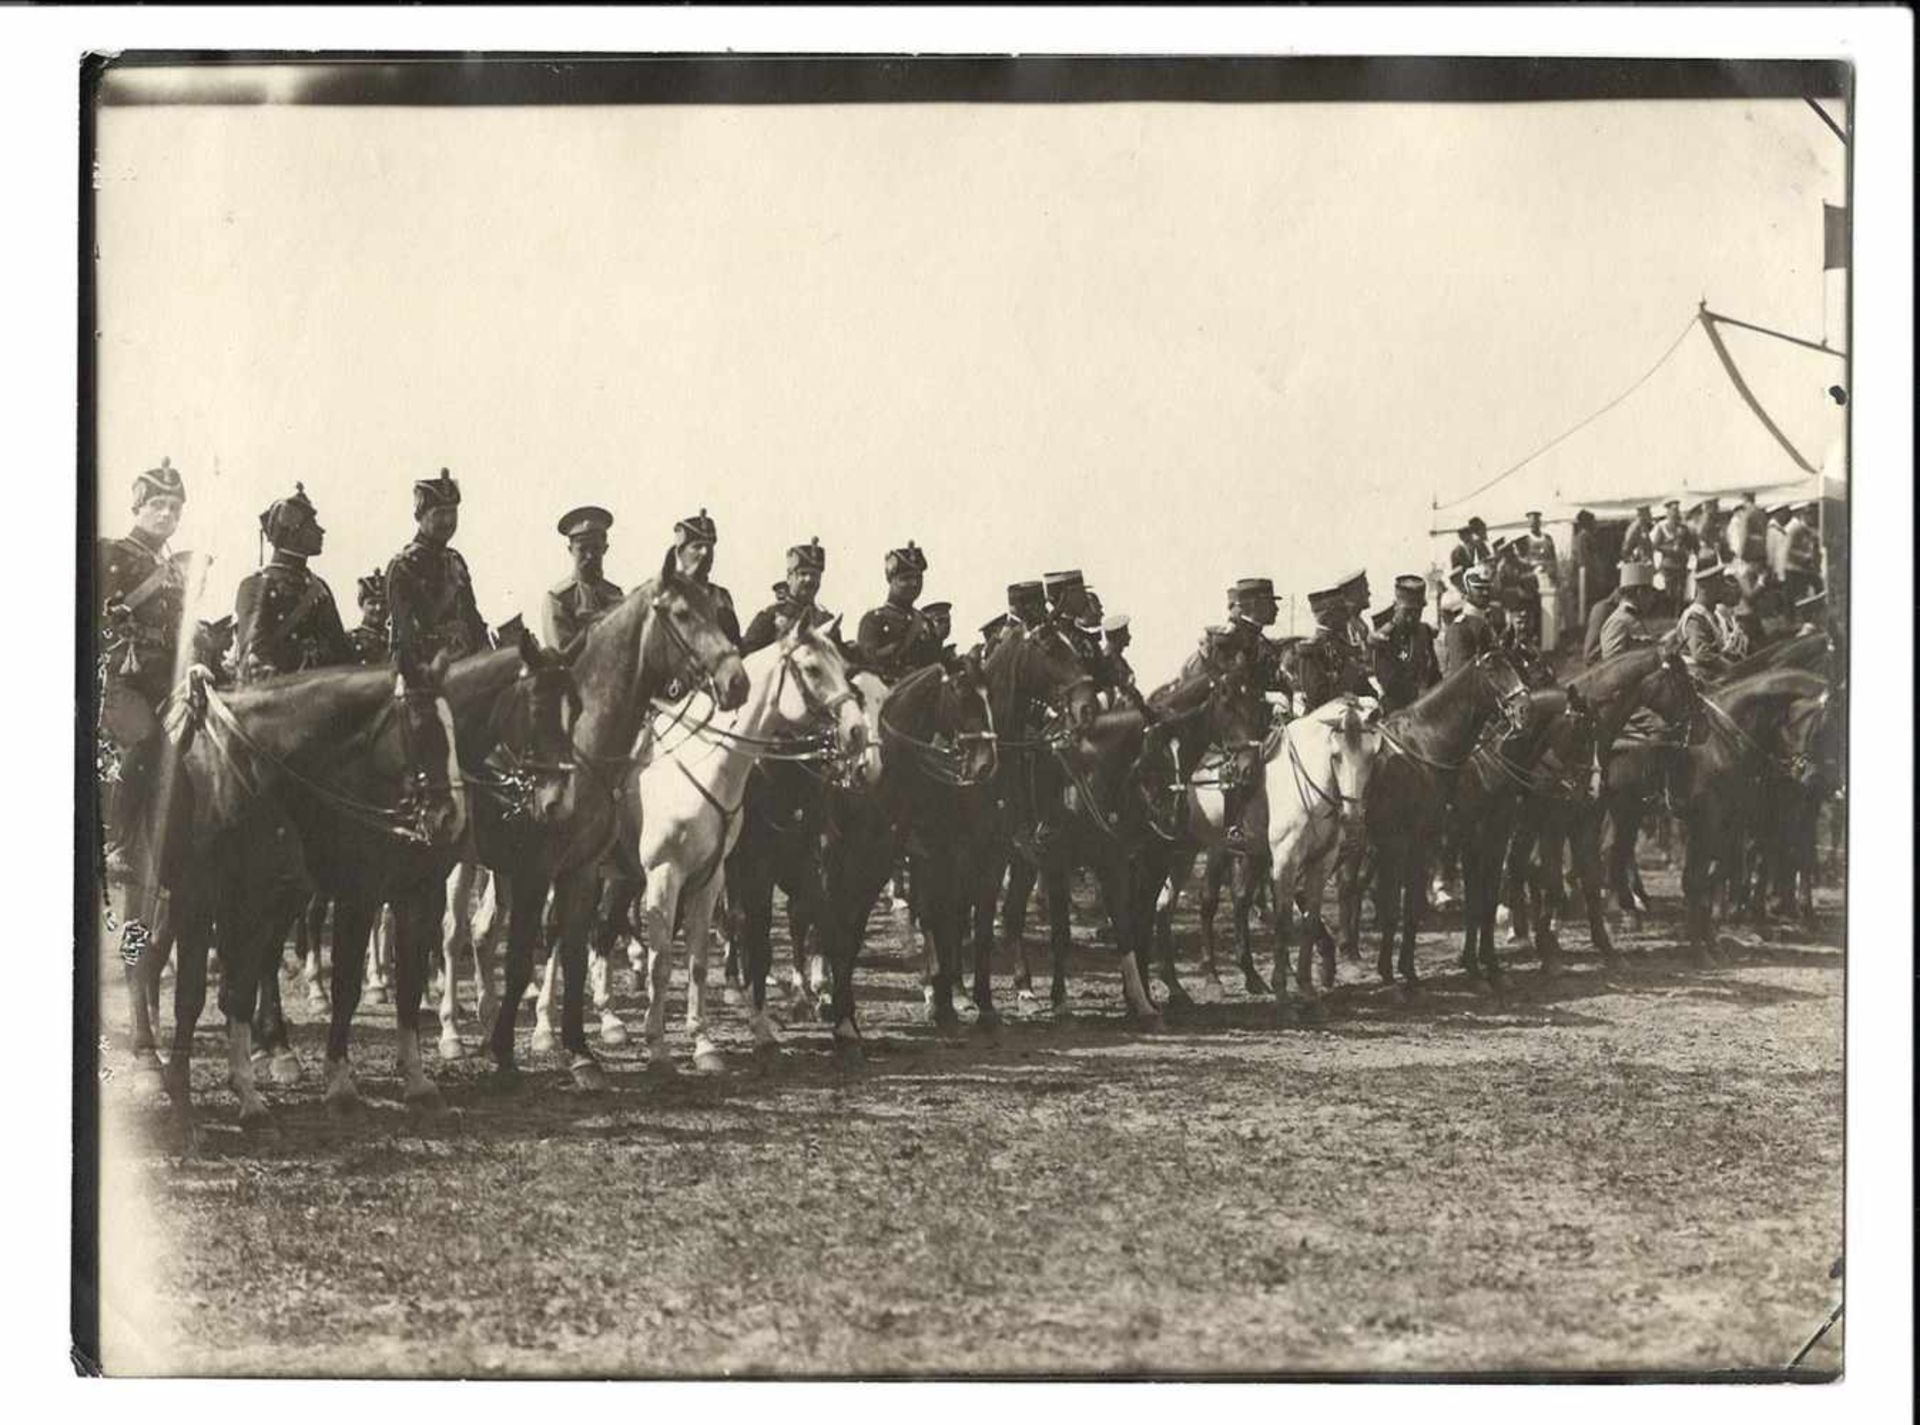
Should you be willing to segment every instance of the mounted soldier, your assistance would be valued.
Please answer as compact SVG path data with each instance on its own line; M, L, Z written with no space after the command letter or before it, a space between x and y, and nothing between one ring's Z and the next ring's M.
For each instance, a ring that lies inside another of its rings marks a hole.
M672 554L681 573L707 590L715 603L716 623L737 648L741 645L742 635L734 602L727 588L712 582L710 577L717 544L717 526L703 506L696 515L676 522Z
M176 683L192 556L172 553L168 544L180 521L186 496L182 475L164 458L160 466L142 473L133 483L133 528L122 538L100 540L96 547L95 591L101 613L101 765L106 786L102 808L109 877L150 879L136 869L138 853L144 848L161 728L157 713Z
M1079 655L1083 667L1105 681L1102 670L1103 660L1099 641L1082 627L1089 606L1084 578L1079 569L1049 572L1043 577L1042 587L1047 609L1043 627L1058 633Z
M1394 579L1394 604L1375 617L1376 629L1371 646L1375 679L1380 687L1382 712L1390 712L1409 705L1440 681L1434 630L1421 618L1427 603L1427 581L1418 574L1403 574Z
M625 596L622 588L605 578L603 570L613 516L603 508L590 505L572 509L560 518L556 528L566 542L574 567L572 575L549 590L544 601L545 637L550 648L566 650Z
M234 615L226 614L215 620L198 619L192 643L192 662L213 674L213 685L217 690L231 687L234 681L231 659L235 630Z
M1604 624L1599 641L1596 661L1603 662L1659 641L1644 623L1645 616L1653 600L1653 566L1643 563L1624 563L1621 567L1619 602Z
M889 685L912 671L939 660L939 645L933 642L927 618L914 606L923 588L927 559L923 551L912 541L887 553L882 567L888 584L887 599L864 614L856 634L860 660Z
M1721 626L1715 612L1727 574L1725 568L1713 554L1707 552L1693 571L1694 593L1673 632L1677 646L1690 671L1697 677L1716 675L1725 671L1729 663Z
M1642 561L1623 561L1620 565L1620 581L1612 592L1594 604L1589 612L1582 647L1584 662L1588 665L1597 664L1601 659L1601 644L1604 628L1614 612L1622 605L1626 591L1626 571L1631 568L1639 572L1635 575L1650 580L1652 567Z
M443 650L455 659L489 649L488 629L478 613L469 570L463 557L449 544L459 525L460 488L444 467L436 478L415 482L413 505L417 534L387 566L386 581L390 615L390 648L402 672L424 667Z
M354 662L368 666L384 662L390 653L390 630L385 572L377 569L357 580L357 602L361 617L361 623L347 633L354 652Z
M1046 607L1043 583L1037 579L1010 583L1007 587L1007 609L981 627L983 648L989 653L1004 639L1020 632L1029 632L1041 626L1046 621Z
M1308 593L1309 609L1316 625L1311 636L1296 647L1296 685L1298 712L1307 713L1346 692L1375 693L1362 653L1350 638L1351 605L1339 586Z
M356 662L330 587L308 567L308 561L323 551L325 531L302 484L293 495L273 502L258 518L262 536L273 552L267 564L242 579L235 600L235 674L241 685L274 675Z
M920 610L927 620L930 646L937 650L937 661L944 667L951 669L958 663L959 655L950 642L952 631L952 606L949 601L939 600L922 605Z
M1476 566L1463 576L1462 603L1458 616L1448 625L1446 638L1440 649L1440 662L1443 675L1449 674L1496 647L1498 639L1487 614L1494 600L1494 585L1491 571L1482 566Z
M820 628L831 624L836 616L816 603L816 599L826 563L824 550L816 536L809 543L790 547L786 555L788 577L774 586L775 602L759 611L748 625L741 643L742 654L752 653L777 641L784 630L803 618L808 629Z

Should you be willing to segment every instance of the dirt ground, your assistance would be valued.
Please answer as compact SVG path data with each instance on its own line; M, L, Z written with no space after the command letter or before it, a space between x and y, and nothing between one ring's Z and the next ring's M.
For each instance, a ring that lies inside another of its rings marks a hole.
M1457 922L1444 918L1421 939L1422 994L1407 999L1349 960L1323 1017L1277 1025L1272 1002L1200 984L1191 916L1177 926L1189 985L1205 1002L1152 1038L1122 1024L1118 977L1087 912L1077 917L1071 1022L1014 1015L998 1039L926 1027L902 915L878 914L862 985L866 1064L844 1068L820 1025L790 1025L777 1066L754 1065L739 1008L717 1011L732 1070L718 1077L647 1077L638 1046L602 1051L616 1088L599 1096L573 1090L558 1059L538 1060L517 1097L488 1092L479 1056L433 1068L456 1111L448 1122L418 1123L400 1106L390 1009L362 1007L355 1035L365 1113L343 1124L320 1106L323 1027L287 994L307 1080L268 1091L279 1133L243 1138L224 1081L224 1032L210 1009L195 1049L202 1142L183 1154L160 1109L130 1102L123 1073L108 1078L103 1244L110 1370L244 1374L615 1375L1725 1371L1784 1367L1840 1298L1828 1270L1841 1252L1844 962L1838 900L1825 892L1817 924L1743 939L1722 969L1688 969L1666 919L1621 940L1628 968L1606 975L1570 930L1567 968L1547 981L1522 957L1499 994L1476 989L1457 972ZM107 1001L105 1069L124 1068L124 1003L116 988ZM1815 1373L1840 1368L1838 1328L1806 1360ZM617 1004L637 1031L633 980L620 965ZM1649 872L1650 890L1670 910L1672 877Z

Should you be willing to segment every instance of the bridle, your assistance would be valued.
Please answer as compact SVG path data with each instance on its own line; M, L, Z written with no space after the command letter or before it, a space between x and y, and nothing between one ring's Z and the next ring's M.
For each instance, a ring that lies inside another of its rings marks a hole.
M1482 653L1467 666L1491 700L1505 736L1516 736L1524 731L1532 693L1505 654L1494 652ZM1457 772L1476 756L1477 746L1460 759L1451 762L1423 753L1395 734L1388 723L1384 722L1378 727L1384 740L1399 754L1434 770L1447 773ZM1513 679L1513 687L1502 690L1493 676L1493 668L1503 668Z
M1362 799L1342 793L1337 786L1331 791L1319 785L1302 761L1295 738L1291 735L1292 729L1309 719L1299 719L1289 724L1282 736L1288 755L1290 769L1301 804L1311 819L1329 810L1337 817L1342 815L1344 807L1360 805ZM1352 698L1348 694L1345 698L1345 709L1350 712L1357 711ZM1374 728L1380 732L1384 735L1384 728Z
M492 730L494 744L482 769L462 768L467 785L483 792L500 804L500 814L508 821L524 820L532 810L536 790L542 781L563 782L579 770L581 753L572 741L571 726L567 729L567 746L574 756L551 759L541 758L509 743L498 735L502 710L511 703L505 699L496 713ZM563 705L572 709L576 722L579 715L580 699L569 669L524 667L516 683L531 683L529 698L539 695L539 679L564 680Z
M953 788L973 787L992 780L999 768L999 742L993 723L991 700L972 679L955 680L945 667L937 667L942 692L956 689L956 682L979 699L985 716L986 728L978 731L959 730L951 734L951 745L924 739L902 729L887 716L894 703L891 697L881 704L877 719L883 738L903 744L911 753L922 771L935 781ZM985 745L990 752L984 770L970 775L965 769L965 753L973 745Z

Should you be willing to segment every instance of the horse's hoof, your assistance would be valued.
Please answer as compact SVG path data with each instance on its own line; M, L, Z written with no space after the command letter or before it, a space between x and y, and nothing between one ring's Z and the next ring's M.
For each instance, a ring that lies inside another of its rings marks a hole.
M365 1003L370 1006L383 1007L388 1004L388 994L385 986L372 986L365 992Z
M462 1041L457 1031L449 1027L439 1036L438 1045L439 1057L444 1061L451 1062L463 1059L466 1052Z
M552 1053L556 1046L556 1037L554 1032L549 1026L541 1025L534 1030L530 1045L531 1052L538 1054Z
M243 1133L255 1137L272 1137L277 1135L278 1127L274 1117L264 1104L257 1104L241 1111L238 1118L238 1124Z
M153 1060L136 1061L131 1071L129 1091L134 1102L139 1105L149 1106L163 1102L168 1098L165 1076L159 1063Z
M764 1075L777 1065L782 1056L781 1044L775 1039L756 1040L752 1048L752 1059L756 1071Z
M628 1043L630 1038L629 1033L624 1024L616 1015L604 1014L600 1024L600 1039L604 1047L620 1047Z
M651 1077L664 1079L678 1077L678 1067L663 1044L657 1049L650 1051L645 1067L645 1072Z
M1191 995L1178 983L1167 987L1164 1002L1165 1009L1169 1011L1178 1010L1189 1010L1195 1008L1195 1002Z
M956 1012L962 1015L969 1015L977 1013L977 1007L971 996L963 991L957 991L954 1000Z
M791 1000L787 1009L787 1020L789 1024L810 1023L817 1022L821 1017L818 1007L810 998L802 996Z
M936 1005L931 1014L931 1022L936 1029L945 1032L949 1032L959 1028L962 1020L955 1008L950 1005Z
M738 1007L744 1003L744 996L740 987L734 983L729 983L724 986L722 994L723 1003L730 1007Z
M1270 995L1273 991L1267 982L1257 972L1249 971L1245 973L1244 991L1248 996L1263 997Z
M350 1082L344 1085L330 1088L324 1096L324 1105L328 1113L337 1118L349 1118L358 1114L364 1106L354 1086Z
M1157 1010L1134 1015L1133 1027L1137 1033L1145 1035L1154 1035L1164 1032L1167 1026L1163 1014Z
M716 1075L726 1073L728 1067L726 1059L719 1050L711 1046L706 1046L696 1050L692 1057L692 1067L695 1073L703 1075Z
M305 1002L308 1009L317 1014L327 1014L331 1012L330 1002L325 992L313 987L308 990L305 997Z
M437 1086L429 1084L421 1088L408 1091L404 1099L405 1106L409 1113L422 1118L435 1119L446 1116L450 1110Z
M300 1060L291 1050L281 1050L273 1053L266 1073L270 1081L280 1086L293 1086L299 1083L303 1075L303 1071Z
M494 1093L504 1095L518 1093L525 1085L525 1075L514 1062L497 1063L484 1082L488 1090Z
M853 1070L864 1068L866 1061L866 1053L861 1039L856 1036L836 1036L834 1040L834 1054L836 1061L842 1069Z
M1004 1027L1003 1018L995 1008L988 1006L980 1011L973 1027L977 1034L990 1039L998 1039Z
M607 1075L599 1063L590 1057L575 1059L570 1065L570 1073L575 1087L584 1092L598 1093L607 1091L611 1086Z
M1030 989L1019 989L1016 996L1016 1011L1023 1016L1029 1016L1038 1013L1039 1007L1037 998Z

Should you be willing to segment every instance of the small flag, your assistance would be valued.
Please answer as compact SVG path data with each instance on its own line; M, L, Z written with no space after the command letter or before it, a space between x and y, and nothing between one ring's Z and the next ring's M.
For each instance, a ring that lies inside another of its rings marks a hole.
M1849 269L1850 223L1848 209L1823 203L1824 223L1824 245L1825 251L1823 270Z

